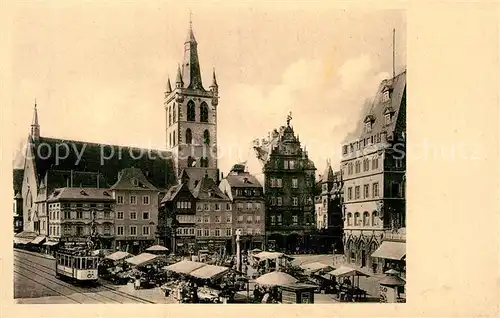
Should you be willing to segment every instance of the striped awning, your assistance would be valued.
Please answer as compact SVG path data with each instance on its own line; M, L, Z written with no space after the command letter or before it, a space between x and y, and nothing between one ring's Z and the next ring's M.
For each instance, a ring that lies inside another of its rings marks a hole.
M47 237L43 235L39 235L41 236L38 236L29 243L32 244L39 244L43 242L46 238Z
M33 239L26 238L14 237L14 243L17 244L27 244L31 242L32 240Z
M406 243L400 242L384 241L380 246L371 256L374 257L395 260L402 260L406 255Z

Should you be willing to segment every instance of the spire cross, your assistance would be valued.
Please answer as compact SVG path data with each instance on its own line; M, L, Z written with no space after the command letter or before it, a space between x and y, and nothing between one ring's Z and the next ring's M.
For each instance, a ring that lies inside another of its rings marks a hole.
M190 28L192 28L192 12L190 9L189 14L189 20Z

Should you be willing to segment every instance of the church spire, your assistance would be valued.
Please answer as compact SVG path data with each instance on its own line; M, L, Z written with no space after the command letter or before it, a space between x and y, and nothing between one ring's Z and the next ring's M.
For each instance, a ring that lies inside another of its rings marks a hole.
M212 83L210 87L210 89L216 96L218 92L218 86L216 78L215 67L213 70L213 76Z
M180 67L179 64L177 69L176 84L176 88L180 88L183 87L183 81Z
M31 134L30 134L33 139L34 140L38 140L40 136L40 127L38 121L37 104L35 99L34 109L33 120L31 126Z
M172 92L171 81L170 83L170 78L168 77L166 88L166 92L167 94Z
M184 44L184 54L182 78L183 80L183 88L199 89L203 89L201 74L197 49L197 44L192 27L191 14L190 12L190 24L187 38Z

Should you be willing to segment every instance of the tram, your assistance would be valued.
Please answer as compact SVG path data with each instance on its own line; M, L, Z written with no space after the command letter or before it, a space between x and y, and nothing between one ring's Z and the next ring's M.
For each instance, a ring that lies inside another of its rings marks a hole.
M55 272L57 278L65 278L77 282L90 282L95 283L98 279L98 266L100 258L97 256L92 256L89 250L85 249L62 249L56 253Z

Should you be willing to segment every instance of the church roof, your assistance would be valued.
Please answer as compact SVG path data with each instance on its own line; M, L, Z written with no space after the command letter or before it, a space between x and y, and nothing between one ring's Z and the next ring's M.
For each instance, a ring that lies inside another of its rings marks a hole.
M197 49L197 43L191 25L188 31L188 35L184 45L184 58L182 66L182 79L183 87L193 89L204 90L202 83L202 79L201 74L198 54Z
M130 168L126 168L119 172L118 179L116 183L110 189L117 190L158 190L145 176L141 169L132 167Z
M91 188L69 187L63 188L58 188L51 194L47 200L49 202L59 201L63 200L70 201L99 201L110 202L114 201L114 200L109 189L97 188Z
M24 169L13 169L13 187L14 193L20 192L22 188L23 179L24 175Z
M57 188L63 188L69 186L71 187L71 181L73 186L80 187L97 187L98 183L100 188L105 188L110 187L103 175L98 172L86 171L80 171L60 170L50 169L46 171L45 181L41 183L41 187L47 187L47 194ZM46 184L44 183L46 180Z
M45 176L46 172L50 170L58 170L86 172L100 172L106 181L106 185L117 183L118 177L118 173L125 168L135 167L141 170L155 187L162 189L166 188L175 179L173 175L172 163L168 152L157 150L136 148L105 144L93 143L82 141L69 140L41 137L35 143L35 147L34 151L35 155L35 167L38 178ZM74 180L73 185L79 185ZM61 155L56 159L57 153Z

